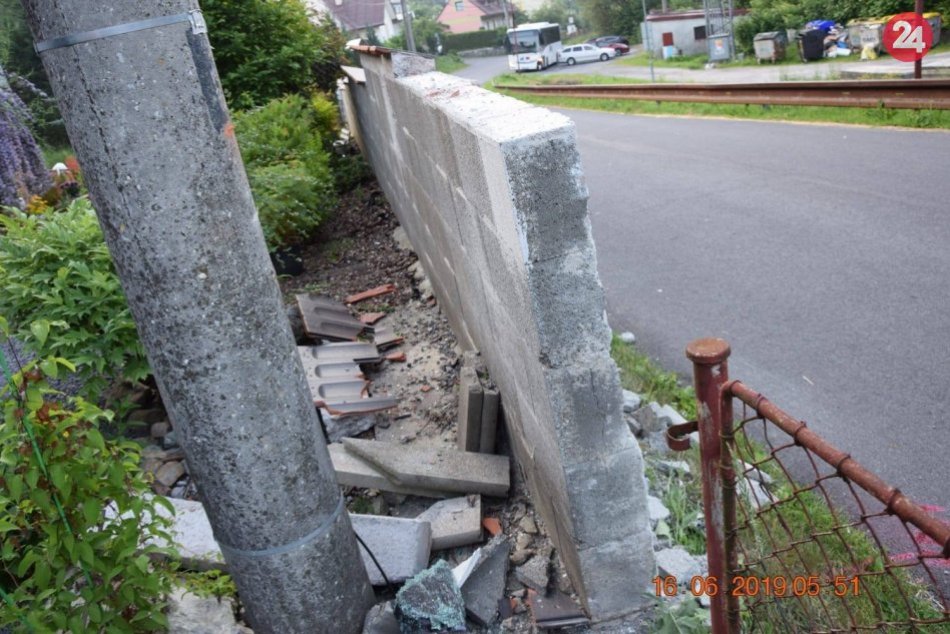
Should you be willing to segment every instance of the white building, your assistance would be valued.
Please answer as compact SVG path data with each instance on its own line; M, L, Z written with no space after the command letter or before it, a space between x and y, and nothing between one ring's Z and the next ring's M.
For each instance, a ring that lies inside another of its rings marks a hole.
M379 41L383 42L402 33L403 7L401 0L305 0L306 7L315 13L328 14L342 31L349 37L358 37L367 38L371 29Z

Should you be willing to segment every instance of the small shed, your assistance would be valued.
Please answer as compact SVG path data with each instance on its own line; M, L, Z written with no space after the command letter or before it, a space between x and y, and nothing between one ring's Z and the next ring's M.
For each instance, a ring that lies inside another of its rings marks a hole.
M701 9L663 12L651 12L640 27L644 42L649 42L655 57L662 58L664 48L672 46L679 55L697 55L709 53L705 12ZM736 23L748 13L746 9L734 9L733 19Z

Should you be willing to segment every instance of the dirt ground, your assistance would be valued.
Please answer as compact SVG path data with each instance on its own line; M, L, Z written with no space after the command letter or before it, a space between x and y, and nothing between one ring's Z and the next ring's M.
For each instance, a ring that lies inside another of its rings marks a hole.
M324 224L315 240L303 250L304 274L280 280L286 304L293 306L295 293L316 293L342 301L346 296L385 284L396 284L396 292L353 305L355 313L382 312L388 313L377 325L389 325L406 340L391 352L405 351L405 362L384 362L367 373L373 395L393 395L400 399L398 407L378 416L376 426L361 436L391 442L456 445L458 380L462 352L421 271L414 253L399 246L393 236L399 224L375 182L371 182L346 195L338 211ZM513 545L506 594L512 614L486 630L470 624L472 632L497 631L525 633L538 631L525 602L526 589L515 577L515 568L538 553L548 553L552 547L526 493L524 482L515 464L512 471L512 489L507 499L482 498L483 517L497 517ZM351 511L414 517L430 506L434 500L349 488L346 500ZM572 594L572 587L557 557L551 560L549 589ZM434 552L431 562L441 557L453 565L467 559L476 546ZM502 430L497 452L511 455ZM381 600L391 598L392 592L377 589ZM565 631L579 632L588 628L573 628Z

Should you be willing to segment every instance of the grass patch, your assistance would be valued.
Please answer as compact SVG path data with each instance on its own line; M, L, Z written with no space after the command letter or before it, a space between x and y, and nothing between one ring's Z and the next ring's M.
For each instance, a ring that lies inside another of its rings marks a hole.
M505 73L492 79L489 85L501 84L518 86L571 85L634 84L650 83L646 81L606 75L590 74L559 73L550 75L534 73Z
M693 388L682 385L676 373L666 371L633 346L625 343L615 333L611 342L611 356L619 368L621 383L624 388L638 393L647 401L654 401L672 406L688 419L695 418L696 414L695 394Z
M693 55L691 56L682 56L670 58L665 60L660 58L653 58L653 64L655 68L678 68L694 70L702 70L709 59L707 55ZM628 66L645 67L650 65L650 58L648 52L639 52L641 53L627 55L622 57L615 62L618 64Z
M941 613L926 586L913 578L905 569L885 570L885 557L868 534L859 529L847 526L851 519L846 513L830 507L824 497L811 491L794 492L795 488L784 472L762 447L743 433L737 433L738 454L756 465L773 480L767 488L772 500L759 499L762 505L753 524L739 530L740 564L747 566L743 576L779 578L790 581L796 577L818 576L820 589L818 596L791 597L791 587L786 597L772 599L760 595L751 600L743 600L743 619L750 630L768 632L806 631L855 625L867 627L880 622L905 623L912 619L940 619ZM859 592L836 597L834 581L837 576L848 578L859 576ZM741 482L737 489L738 517L741 526L746 512L751 516L755 511ZM947 625L920 626L920 631L946 631ZM743 465L736 463L737 472L741 473ZM772 552L787 548L782 554Z
M518 94L500 90L500 92L533 104L548 107L560 107L643 115L711 117L775 121L846 124L882 127L900 127L924 129L950 129L950 110L912 110L881 108L822 107L808 106L776 106L657 102L599 98L583 98Z
M468 67L468 65L456 52L452 52L445 55L442 55L435 58L436 70L444 73L449 74Z

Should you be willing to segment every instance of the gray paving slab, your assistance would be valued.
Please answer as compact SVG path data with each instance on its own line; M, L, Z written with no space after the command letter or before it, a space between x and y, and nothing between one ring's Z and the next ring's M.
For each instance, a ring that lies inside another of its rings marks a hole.
M458 447L460 451L478 452L480 448L483 396L483 391L477 374L473 368L462 366L459 375L458 432Z
M510 484L509 471L509 461L508 457L459 451L443 447L415 445L403 445L367 440L347 438L342 443L348 452L358 456L385 473L392 480L401 486L461 493L479 493L483 495L501 497L507 495Z
M328 445L329 454L336 474L338 483L342 485L387 491L408 495L416 495L425 497L442 498L447 496L446 492L403 486L399 485L393 481L383 472L365 460L349 452L339 443L333 443Z
M382 574L367 550L371 551L390 582L399 583L413 577L427 567L430 553L431 529L429 522L411 519L369 515L350 514L353 529L366 546L360 545L360 552L372 584L378 586L386 583Z
M429 522L432 528L432 550L440 550L473 544L481 541L482 536L481 517L481 498L478 494L438 501L415 519Z

